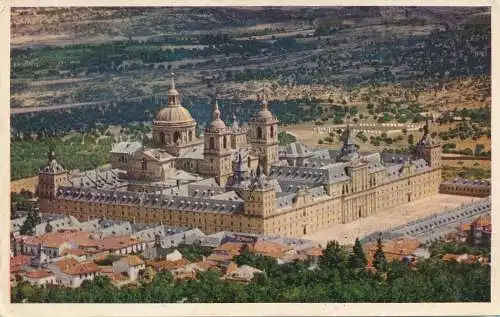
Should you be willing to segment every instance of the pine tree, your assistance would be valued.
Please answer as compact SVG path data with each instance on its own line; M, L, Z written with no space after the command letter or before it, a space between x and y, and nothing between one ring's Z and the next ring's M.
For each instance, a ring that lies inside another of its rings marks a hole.
M20 234L23 235L33 235L35 232L35 228L40 222L41 221L36 209L32 208L29 209L26 220L23 223L20 229Z
M384 272L386 269L387 263L385 255L383 251L383 247L381 235L380 235L377 241L377 249L374 255L373 262L373 266L380 272Z
M341 264L345 259L345 254L340 245L337 241L329 241L325 250L319 261L320 266L324 267L337 266Z
M363 268L367 265L367 260L362 247L361 243L357 237L353 248L353 252L349 257L349 266L352 268Z

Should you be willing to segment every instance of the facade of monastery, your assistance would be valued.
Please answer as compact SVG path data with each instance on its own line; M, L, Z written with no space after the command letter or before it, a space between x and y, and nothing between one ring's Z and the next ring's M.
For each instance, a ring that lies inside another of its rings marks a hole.
M216 101L213 107L213 120L204 130L203 138L197 138L195 133L196 123L187 109L180 104L180 96L172 79L167 106L160 111L153 123L152 140L154 147L148 148L139 142L120 142L114 145L110 155L111 169L104 171L90 171L73 176L57 162L54 153L49 153L49 163L40 170L38 191L40 212L68 214L80 220L92 218L105 218L143 223L160 223L176 227L197 227L207 234L226 231L285 236L300 236L339 223L345 223L380 212L392 207L438 193L441 182L441 148L432 137L427 123L422 139L417 144L415 153L406 155L386 153L359 153L348 126L343 135L343 144L341 150L313 150L298 141L282 148L278 146L278 119L269 111L266 99L261 99L261 109L251 118L247 129L235 123L230 127L223 121Z

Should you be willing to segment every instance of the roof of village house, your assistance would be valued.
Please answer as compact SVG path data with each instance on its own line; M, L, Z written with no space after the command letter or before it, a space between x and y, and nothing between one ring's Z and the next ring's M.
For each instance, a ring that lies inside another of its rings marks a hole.
M210 254L207 258L208 261L217 262L228 261L233 259L234 255L227 252L228 251L222 251L226 253L223 254L219 253L214 253Z
M30 237L23 242L26 244L37 245L42 244L42 246L50 248L58 248L64 243L74 243L77 245L88 242L90 234L88 232L84 232L71 230L67 230L60 232L54 232L46 233L39 237Z
M26 268L24 266L20 265L11 265L10 267L10 271L11 275L13 273L20 273L26 271Z
M124 248L135 245L141 243L139 240L130 236L111 236L105 238L101 240L96 240L98 247L102 250L115 250Z
M173 261L164 260L160 261L149 261L148 260L147 265L153 266L156 270L172 270L180 268L185 266L191 263L190 261L184 258L181 258L181 259Z
M239 267L227 275L227 277L233 279L250 280L253 278L256 273L262 273L264 272L256 268L246 265L241 265L243 266Z
M39 279L49 277L54 275L55 274L47 270L41 269L39 270L37 270L26 272L26 277L32 279Z
M126 263L130 266L136 266L141 265L145 263L142 259L135 255L129 255L117 261L126 261Z
M486 215L482 215L477 218L472 222L471 226L475 226L484 227L490 225L491 225L491 214L484 214Z
M314 247L312 248L311 248L304 250L304 253L309 256L322 256L323 254L323 249L318 247Z
M218 247L213 250L216 251L225 251L230 254L234 256L235 255L239 255L243 246L245 245L244 243L236 242L229 242L222 244ZM251 248L249 244L249 248Z
M262 254L271 253L275 254L279 253L283 253L292 249L292 248L286 245L274 242L258 240L258 241L254 243L251 247L251 250L256 253L264 253Z
M10 258L10 266L20 266L27 265L31 263L31 257L26 255L22 255L22 254Z
M79 249L65 249L62 253L63 256L69 254L79 256L85 255L87 253L83 250Z
M86 274L90 273L99 272L100 268L99 267L96 263L92 262L84 262L86 263L81 263L75 266L69 267L63 270L63 268L61 271L66 274L71 275L75 275Z
M129 279L128 277L120 273L109 273L111 274L106 274L110 279L113 282L121 282L128 281Z
M203 270L207 270L213 268L217 266L217 264L215 261L211 261L206 259L205 260L193 263L198 269Z
M442 255L442 260L447 261L456 261L458 256L457 254L449 253Z
M411 255L420 245L420 241L416 239L406 238L399 239L387 241L383 241L383 250L385 254L388 261L401 260L402 257ZM363 247L368 257L372 257L377 249L377 242L368 242Z
M74 258L64 258L56 262L54 262L55 264L61 271L66 270L72 267L79 265L79 262Z

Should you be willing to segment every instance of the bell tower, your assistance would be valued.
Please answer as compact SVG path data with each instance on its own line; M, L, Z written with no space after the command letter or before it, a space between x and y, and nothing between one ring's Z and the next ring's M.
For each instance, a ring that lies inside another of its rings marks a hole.
M224 186L232 173L231 146L231 136L232 130L228 128L221 118L221 115L217 101L215 101L213 109L212 121L209 126L205 128L204 137L204 156L206 163L207 171L200 171L203 173L215 177L220 186Z
M261 104L260 111L253 116L250 121L250 142L252 146L259 155L262 156L262 163L261 172L268 174L272 164L278 161L278 119L269 111L266 97L259 97Z

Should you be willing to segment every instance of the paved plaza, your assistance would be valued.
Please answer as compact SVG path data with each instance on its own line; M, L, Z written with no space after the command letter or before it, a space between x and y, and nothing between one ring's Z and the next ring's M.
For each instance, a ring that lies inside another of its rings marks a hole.
M327 241L336 240L340 243L346 245L354 244L356 237L361 238L372 233L389 229L419 219L457 207L463 204L468 204L481 198L441 194L424 198L420 200L391 208L386 211L380 211L378 214L357 220L347 224L337 224L333 225L328 228L303 236L303 238L313 240L319 243L323 246L326 246Z

